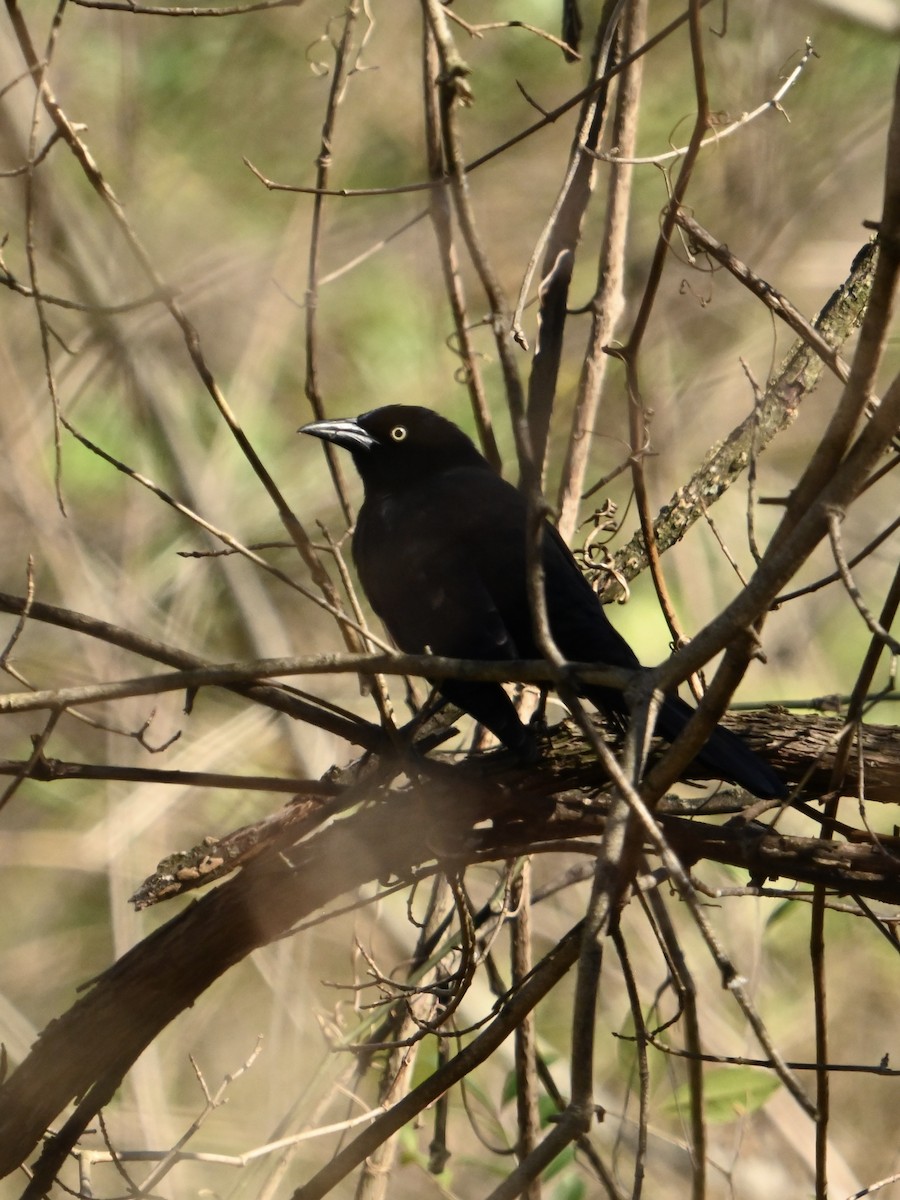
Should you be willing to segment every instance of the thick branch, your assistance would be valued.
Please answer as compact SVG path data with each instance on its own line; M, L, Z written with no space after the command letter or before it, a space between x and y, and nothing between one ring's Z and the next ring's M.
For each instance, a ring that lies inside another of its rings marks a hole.
M585 759L583 743L562 741L562 752L550 758L546 771L505 767L498 779L446 768L427 778L427 795L408 790L391 793L387 802L361 809L290 848L322 816L322 803L305 810L295 828L278 827L264 852L245 856L246 869L210 892L132 949L98 979L70 1010L47 1027L24 1062L0 1088L0 1174L9 1173L31 1154L44 1132L75 1095L83 1098L73 1118L46 1146L37 1178L47 1187L68 1150L143 1049L180 1012L194 1003L217 978L255 949L286 933L300 920L367 882L395 875L405 880L449 857L455 866L574 846L603 834L606 805L585 797L600 783L596 761ZM699 818L722 807L698 801L693 818L683 802L662 804L658 816L669 843L691 865L706 858L743 867L757 883L775 877L821 883L836 890L900 904L900 861L892 838L874 839L863 830L837 840L791 837L733 820L725 828ZM884 761L896 774L900 768L892 730L863 729L867 789ZM839 722L814 721L817 739L840 730ZM791 721L798 742L805 722ZM493 817L493 826L477 825Z

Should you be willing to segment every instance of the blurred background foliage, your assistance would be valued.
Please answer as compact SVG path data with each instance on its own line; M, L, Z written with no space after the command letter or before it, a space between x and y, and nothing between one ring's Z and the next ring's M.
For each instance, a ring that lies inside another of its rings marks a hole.
M304 304L312 197L265 190L243 159L271 179L311 187L342 9L334 0L311 0L302 6L221 19L170 19L68 5L48 78L67 115L77 123L163 278L176 289L235 414L304 523L344 533L319 447L293 435L311 413L304 399ZM9 289L0 294L1 588L22 595L33 556L35 595L220 660L340 649L331 619L241 558L179 558L178 551L214 548L204 533L62 432L60 510L54 487L54 425L33 303ZM725 124L771 97L810 39L817 53L783 103L705 153L688 196L698 220L810 317L839 285L878 212L897 41L866 21L810 3L735 0L709 7L706 47L712 102ZM26 783L1 813L0 1029L13 1063L83 982L170 913L131 914L126 899L163 854L252 819L273 807L268 795L111 783ZM345 1060L326 1054L318 1022L352 1028L354 997L321 984L362 973L355 938L386 963L404 956L411 938L402 899L325 925L263 951L228 975L146 1053L122 1089L110 1121L117 1146L167 1146L201 1106L187 1055L193 1053L212 1082L241 1063L264 1032L264 1055L202 1132L203 1148L238 1153L302 1118L326 1121L323 1100ZM206 396L168 313L156 304L118 315L53 308L50 353L63 411L91 439L247 544L284 537L271 505ZM422 192L328 200L320 248L319 387L330 415L352 415L388 401L431 405L471 428L432 231ZM652 497L662 505L711 446L752 410L753 397L740 359L763 384L793 341L732 279L691 265L677 246L666 271L641 369L653 417ZM178 694L85 711L93 724L64 717L46 749L58 759L314 776L349 753L336 739L207 690L187 717ZM420 8L374 0L331 145L333 187L389 187L424 180ZM148 294L146 279L65 148L55 145L35 175L33 240L42 289L89 304L116 305ZM479 157L538 116L516 85L548 110L582 87L585 68L524 28L496 28L472 38L455 30L476 100L461 118L468 158ZM572 114L482 166L471 178L473 201L494 265L511 298L557 191L574 126ZM772 617L765 634L769 667L754 666L743 695L775 700L847 691L869 636L843 592L828 588ZM813 1058L804 908L742 899L716 916L787 1058ZM808 1176L809 1128L779 1092L746 1117L734 1108L714 1140L712 1195L796 1194ZM871 1062L895 1050L890 947L833 914L831 1015L838 1059ZM835 1081L835 1195L897 1168L895 1083L852 1076ZM110 646L32 623L16 645L12 661L34 687L61 686L141 674L147 665ZM687 35L681 30L647 59L638 152L654 156L688 139L694 104ZM697 529L664 563L684 625L695 633L738 586L707 529ZM7 20L0 26L0 173L25 162L34 97ZM428 1129L412 1137L393 1195L482 1195L491 1180L488 1156L464 1134L442 1184L420 1169ZM600 1143L629 1145L634 1109L619 1117L634 1063L615 1033L629 1020L622 981L607 971L601 1024L608 1043L607 1117ZM783 496L818 438L837 392L828 378L761 463L760 494ZM667 192L664 172L649 164L636 171L624 331L640 297ZM688 1172L672 1100L683 1077L678 1063L658 1057L653 1119L653 1186L675 1186ZM269 1162L249 1169L183 1167L174 1194L260 1195L277 1180ZM621 373L610 366L591 476L602 477L626 455L627 418ZM559 33L559 0L457 0L453 10L470 22L520 21ZM588 329L586 316L571 318L557 404L548 492L552 497ZM648 662L666 654L666 632L647 581L613 617ZM28 282L23 177L0 175L0 222L8 271ZM695 945L708 1042L732 1053L746 1035ZM516 473L492 340L486 327L475 331L508 474ZM598 203L588 217L571 293L576 306L592 295L603 212ZM647 997L664 971L640 914L628 913L630 947ZM846 538L860 546L898 506L895 483L855 510ZM537 908L538 942L549 947L581 909L577 889ZM744 493L717 506L715 522L747 571ZM3 717L0 758L25 759L42 717ZM566 1056L566 988L538 1018L547 1054ZM858 570L876 609L897 554L888 544ZM498 1131L507 1117L498 1062L478 1080ZM342 677L319 689L338 703L369 712L371 703ZM550 1197L594 1195L574 1167L547 1184ZM56 5L34 0L24 15L40 47ZM628 475L608 486L630 537ZM150 744L181 738L152 759L132 736L151 715ZM651 3L651 32L682 11L674 0ZM461 267L475 321L486 311L468 262ZM268 550L272 561L302 579L292 550ZM831 570L823 549L797 582ZM299 1160L321 1162L323 1143L306 1143ZM562 870L556 859L537 865L538 883ZM763 538L779 510L759 510ZM728 884L729 872L708 870L710 883ZM588 30L600 5L583 0ZM472 882L487 894L495 874Z

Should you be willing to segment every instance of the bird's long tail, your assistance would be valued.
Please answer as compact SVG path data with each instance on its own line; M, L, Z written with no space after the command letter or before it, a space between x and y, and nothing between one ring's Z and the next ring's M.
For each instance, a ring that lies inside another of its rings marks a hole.
M735 783L762 799L782 797L788 793L786 783L772 767L755 753L738 735L721 726L717 726L694 760L715 776ZM667 696L659 712L656 731L667 740L672 742L684 728L695 711L677 695Z

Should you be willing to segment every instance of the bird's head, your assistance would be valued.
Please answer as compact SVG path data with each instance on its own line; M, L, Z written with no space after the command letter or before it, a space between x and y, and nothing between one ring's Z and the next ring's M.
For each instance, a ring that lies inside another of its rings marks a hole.
M298 432L308 434L349 450L366 489L393 491L446 470L467 466L490 468L470 438L453 423L429 409L417 406L391 405L373 410L358 417L319 421L302 426Z

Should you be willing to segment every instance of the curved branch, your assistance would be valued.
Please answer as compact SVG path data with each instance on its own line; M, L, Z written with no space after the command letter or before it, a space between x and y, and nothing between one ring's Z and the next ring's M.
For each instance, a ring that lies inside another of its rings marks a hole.
M45 1145L28 1197L43 1196L63 1158L141 1052L179 1013L194 1003L215 980L257 948L288 933L298 921L368 882L393 876L410 881L453 848L452 865L510 858L542 846L557 850L603 833L606 809L591 799L575 809L572 788L581 782L583 746L574 742L548 773L516 770L493 781L464 770L444 770L428 776L427 789L393 791L386 802L364 807L322 829L298 846L274 843L241 871L149 935L94 981L71 1009L48 1025L25 1060L0 1087L0 1176L12 1171L26 1159L73 1096L82 1097L72 1117ZM684 801L673 807L663 804L656 814L668 843L684 863L710 858L747 869L756 884L773 877L819 882L838 891L899 903L900 859L891 852L892 839L825 840L787 836L740 822L721 825L685 815ZM868 780L877 758L876 742L867 743ZM895 743L888 728L880 744L886 754ZM575 962L578 937L560 959ZM543 800L533 790L541 785L547 790ZM494 1022L492 1037L505 1027ZM507 819L514 804L516 820ZM444 1088L454 1079L442 1076Z

